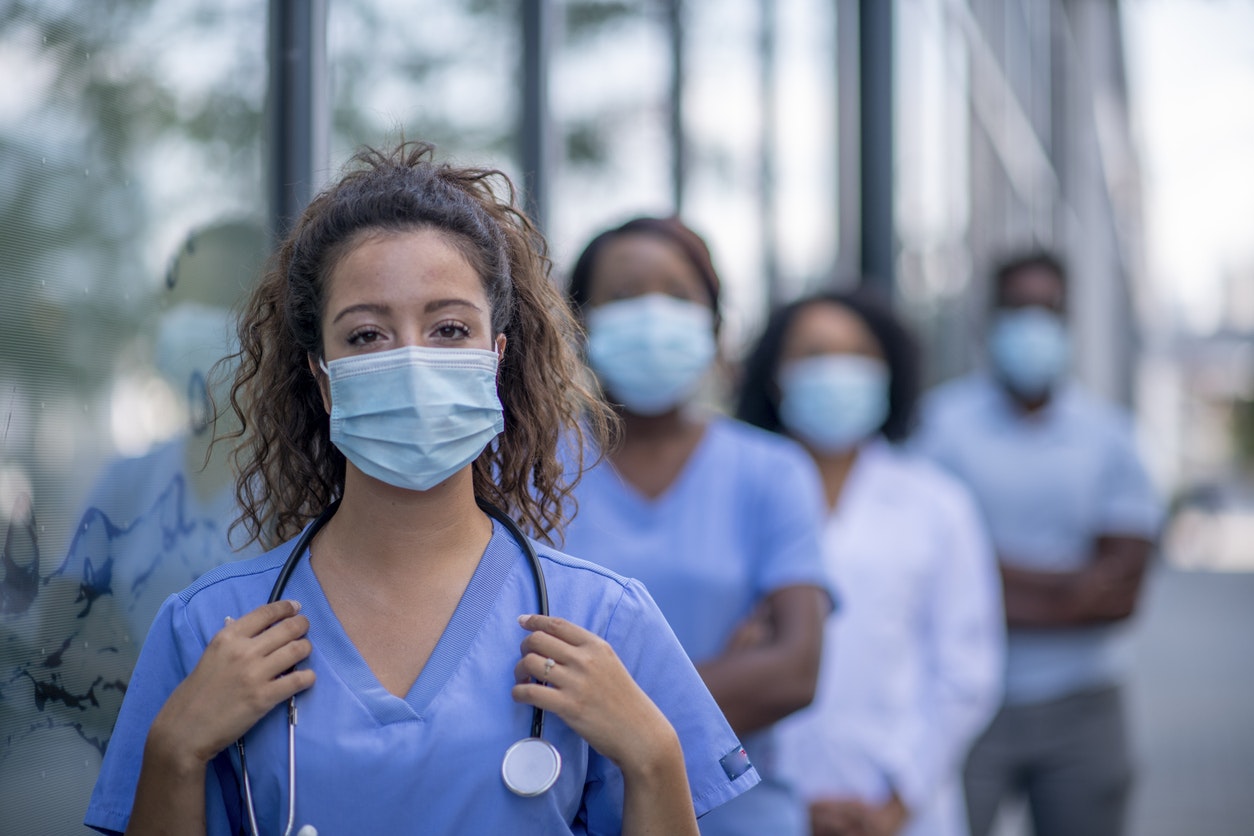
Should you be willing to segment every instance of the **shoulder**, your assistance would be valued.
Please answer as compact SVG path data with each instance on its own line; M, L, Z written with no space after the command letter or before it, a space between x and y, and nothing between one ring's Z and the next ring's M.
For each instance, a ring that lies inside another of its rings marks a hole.
M600 565L568 554L555 548L536 542L532 542L537 554L540 559L547 578L551 576L573 585L590 588L600 588L611 592L624 590L631 583L630 579Z
M1096 395L1078 383L1070 383L1060 395L1060 406L1064 414L1070 421L1082 423L1095 431L1114 436L1131 436L1133 424L1131 413L1122 407Z
M754 470L765 469L777 470L781 464L809 469L813 466L810 457L798 443L784 436L726 416L720 416L711 420L707 430L712 436L711 440L723 457L739 459L746 467Z
M926 393L921 400L920 406L923 419L927 421L952 419L976 411L983 410L996 394L995 385L985 372L973 372L940 384Z
M882 479L891 480L891 487L898 498L916 500L925 506L935 508L943 516L947 516L949 512L974 506L969 490L962 482L929 459L909 448L882 442L867 450L872 454Z
M237 618L266 603L275 580L293 545L294 540L256 557L220 565L207 572L187 587L169 598L164 606L173 608L171 615L175 629L182 631L190 628L203 644L220 629L226 616Z
M272 584L295 542L291 541L256 557L220 565L207 572L176 595L186 605L209 599L229 589Z
M612 641L633 635L636 628L652 627L666 622L642 581L621 575L598 564L572 556L556 549L537 543L535 547L542 566L550 600L562 602L560 615Z

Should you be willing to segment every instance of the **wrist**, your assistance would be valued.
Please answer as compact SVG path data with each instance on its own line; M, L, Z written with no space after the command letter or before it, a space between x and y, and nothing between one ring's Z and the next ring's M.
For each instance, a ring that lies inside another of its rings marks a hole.
M627 752L618 765L626 781L647 784L671 782L677 774L684 775L684 762L683 751L677 735L668 722L649 735L640 735L637 739L637 745Z
M175 728L163 720L160 713L150 728L144 747L144 760L150 762L171 776L182 778L191 777L203 772L216 753L208 753L198 752L193 744Z

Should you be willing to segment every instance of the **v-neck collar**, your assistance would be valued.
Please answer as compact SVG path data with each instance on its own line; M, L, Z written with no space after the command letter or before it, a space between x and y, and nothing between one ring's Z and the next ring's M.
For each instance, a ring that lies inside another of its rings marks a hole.
M393 695L382 685L349 637L331 606L305 554L292 573L285 596L301 602L303 611L310 620L309 636L317 652L327 659L333 671L381 725L405 721L421 720L434 700L452 677L483 625L490 609L521 551L511 535L494 519L492 536L457 606L426 663L404 699Z
M713 436L719 432L722 418L713 417L706 422L701 436L671 483L656 497L648 497L622 475L614 465L609 456L605 457L602 465L610 482L616 485L623 497L640 508L651 511L665 507L682 491L686 483L696 478L695 474L702 469L704 459L710 455L709 449L716 444Z

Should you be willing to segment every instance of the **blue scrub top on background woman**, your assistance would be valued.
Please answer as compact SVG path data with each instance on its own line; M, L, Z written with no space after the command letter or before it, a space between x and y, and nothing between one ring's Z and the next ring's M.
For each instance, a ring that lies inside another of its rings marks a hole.
M570 294L588 326L588 362L625 422L622 443L584 476L575 493L579 512L565 530L565 548L644 582L747 749L764 782L700 820L703 834L800 834L804 825L797 800L776 769L772 725L813 698L819 660L822 620L832 604L820 556L821 493L813 464L796 443L727 418L702 414L690 405L716 354L719 283L704 242L676 219L639 218L599 236L587 247L572 272Z

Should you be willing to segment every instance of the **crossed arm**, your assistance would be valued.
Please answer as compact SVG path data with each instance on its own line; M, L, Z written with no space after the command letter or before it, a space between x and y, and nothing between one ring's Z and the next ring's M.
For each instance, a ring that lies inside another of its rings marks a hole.
M818 587L799 585L782 588L766 596L758 612L742 625L725 651L718 656L697 665L698 671L735 732L741 736L757 731L808 705L813 700L818 681L823 625L828 609L827 597Z
M1104 624L1124 620L1134 613L1152 547L1151 541L1142 537L1115 535L1104 535L1096 538L1092 562L1080 569L1061 572L1048 572L1018 568L1002 562L1000 567L1008 626L1012 628L1057 628Z

